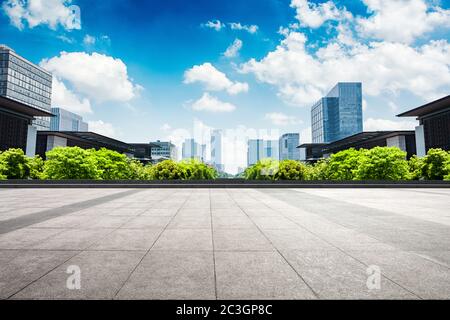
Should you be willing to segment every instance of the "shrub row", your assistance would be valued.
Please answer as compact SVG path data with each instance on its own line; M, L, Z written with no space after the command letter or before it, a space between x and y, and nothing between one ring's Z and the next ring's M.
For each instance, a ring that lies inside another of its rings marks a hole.
M427 155L423 158L413 156L410 160L406 160L406 153L395 147L376 147L370 150L364 149L349 149L333 154L330 158L320 161L313 165L304 164L298 161L288 160L280 161L265 159L246 169L243 176L247 179L268 180L338 180L342 181L349 180L450 180L450 153L439 149L430 149Z
M76 179L99 180L154 180L177 179L187 180L208 179L215 179L218 175L215 169L200 162L193 160L178 162L167 160L153 166L149 165L145 166L139 162L131 159L120 153L106 149L97 150L93 149L86 150L78 147L58 147L46 153L46 162L39 155L32 158L26 157L21 149L10 149L0 154L0 179L38 179L57 180Z

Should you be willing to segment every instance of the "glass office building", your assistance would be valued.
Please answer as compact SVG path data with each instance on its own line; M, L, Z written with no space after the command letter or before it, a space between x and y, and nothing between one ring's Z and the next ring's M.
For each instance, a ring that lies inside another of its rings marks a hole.
M222 156L222 131L217 129L212 131L211 136L211 163L216 169L220 171L224 171L224 166Z
M279 140L279 159L282 160L300 160L300 149L296 148L299 146L300 142L300 135L297 133L289 133L282 135Z
M362 104L362 83L338 83L328 94L311 107L312 143L330 143L353 135L363 131Z
M279 159L279 140L249 139L248 141L247 162L248 166L254 165L259 161L263 159L269 158L277 160Z
M82 117L76 114L61 108L52 108L51 111L55 116L51 118L50 125L50 131L62 131L83 132L88 132L88 123L84 122Z
M164 159L168 159L177 160L178 155L176 146L170 142L162 142L158 140L159 141L149 143L152 145L151 151L151 155L152 159L157 159L155 160Z
M183 142L182 149L182 159L193 159L198 160L204 162L206 159L206 145L197 143L194 139L185 139L185 142Z
M25 59L17 54L7 46L0 45L0 96L8 98L24 104L51 113L51 108L52 74ZM32 124L39 130L50 130L50 118L46 117L36 117Z

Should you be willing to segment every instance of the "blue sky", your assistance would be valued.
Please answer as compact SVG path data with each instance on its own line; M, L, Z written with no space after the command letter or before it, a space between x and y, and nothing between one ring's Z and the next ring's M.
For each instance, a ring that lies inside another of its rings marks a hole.
M300 132L302 141L308 141L310 133L310 105L339 81L363 81L365 130L413 128L415 121L395 119L395 114L450 93L450 1L404 0L336 0L332 1L274 0L218 1L214 0L182 1L124 1L3 0L0 18L0 42L7 44L22 56L50 70L55 78L53 103L82 114L94 130L130 142L144 142L156 139L171 139L177 143L186 135L193 135L194 126L241 130L255 129L256 133L273 130L273 134L288 132ZM229 168L243 165L243 157L238 155L227 160ZM235 153L243 154L244 144L229 141ZM80 17L72 9L71 4L80 7Z

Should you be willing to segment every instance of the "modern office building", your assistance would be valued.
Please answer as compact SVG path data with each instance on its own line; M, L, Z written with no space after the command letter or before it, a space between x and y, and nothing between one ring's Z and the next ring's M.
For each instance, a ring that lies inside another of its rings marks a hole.
M211 134L211 165L219 171L224 171L224 166L222 156L222 130L213 130Z
M0 152L12 148L21 148L27 155L31 157L35 155L36 141L37 130L32 124L33 119L38 116L43 117L48 117L52 115L51 113L41 110L11 99L0 96Z
M434 148L440 148L444 150L450 150L450 95L442 98L401 114L397 117L416 117L419 122L419 126L416 127L415 132L417 151L417 155L420 157L425 156L429 149Z
M338 83L328 94L312 106L311 111L312 139L313 143L327 143L339 140L363 131L362 102L362 83Z
M206 159L206 145L201 145L198 143L193 139L185 139L185 142L183 142L182 149L182 159L195 159L204 162Z
M152 148L155 146L150 143L129 143L132 147L134 149L133 156L134 159L139 161L144 164L153 163L152 155Z
M82 117L76 114L61 108L51 108L51 112L55 115L50 119L50 131L71 131L88 132L88 123L84 122Z
M300 149L297 148L298 144L299 146L300 135L297 133L286 133L281 136L279 140L279 159L282 160L300 160Z
M270 158L277 160L279 159L279 140L249 139L248 141L247 160L247 165L250 166L255 164L259 161L263 159Z
M18 102L43 111L50 114L51 112L52 74L40 67L30 62L17 54L10 48L4 45L0 45L0 96L5 97ZM50 117L38 116L32 121L37 130L50 130Z
M56 147L74 147L76 146L85 149L98 149L105 148L125 154L130 157L133 157L135 151L133 145L104 136L91 132L43 131L38 131L37 136L36 153L45 159L45 153Z
M157 142L151 142L150 144L152 145L151 152L151 157L154 161L159 162L157 161L170 160L168 159L176 160L178 159L178 155L177 148L175 145L170 142L163 142L159 140L155 141Z
M303 144L297 147L304 150L305 158L300 160L311 162L317 161L323 158L327 158L331 155L340 151L352 148L357 149L371 149L375 147L396 147L407 153L407 157L408 159L416 153L416 144L414 131L376 131L372 132L362 132L343 139L326 144Z

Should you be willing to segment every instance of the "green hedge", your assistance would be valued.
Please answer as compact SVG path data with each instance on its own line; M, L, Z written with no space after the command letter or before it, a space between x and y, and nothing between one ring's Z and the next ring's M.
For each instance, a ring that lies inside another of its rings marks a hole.
M330 158L320 161L313 165L305 165L298 161L286 160L281 162L269 159L264 159L245 170L244 177L249 180L367 180L450 180L450 153L439 149L430 149L426 157L420 159L415 156L408 161L406 157L406 153L395 147L376 147L370 150L364 149L357 150L352 148L333 154Z
M105 149L96 150L94 149L86 150L76 147L58 147L46 153L47 160L43 161L39 156L32 158L27 157L21 149L11 149L0 153L0 179L47 179L52 180L75 179L110 180L210 180L215 179L220 175L214 168L196 160L187 160L179 162L167 160L152 166L146 166L117 152ZM350 149L333 154L330 158L318 162L314 165L308 165L298 161L290 160L278 161L270 159L264 159L244 170L243 177L249 180L450 180L450 153L439 149L431 149L425 157L421 158L414 156L407 162L406 153L397 148L377 147L369 150L363 149L358 150Z

